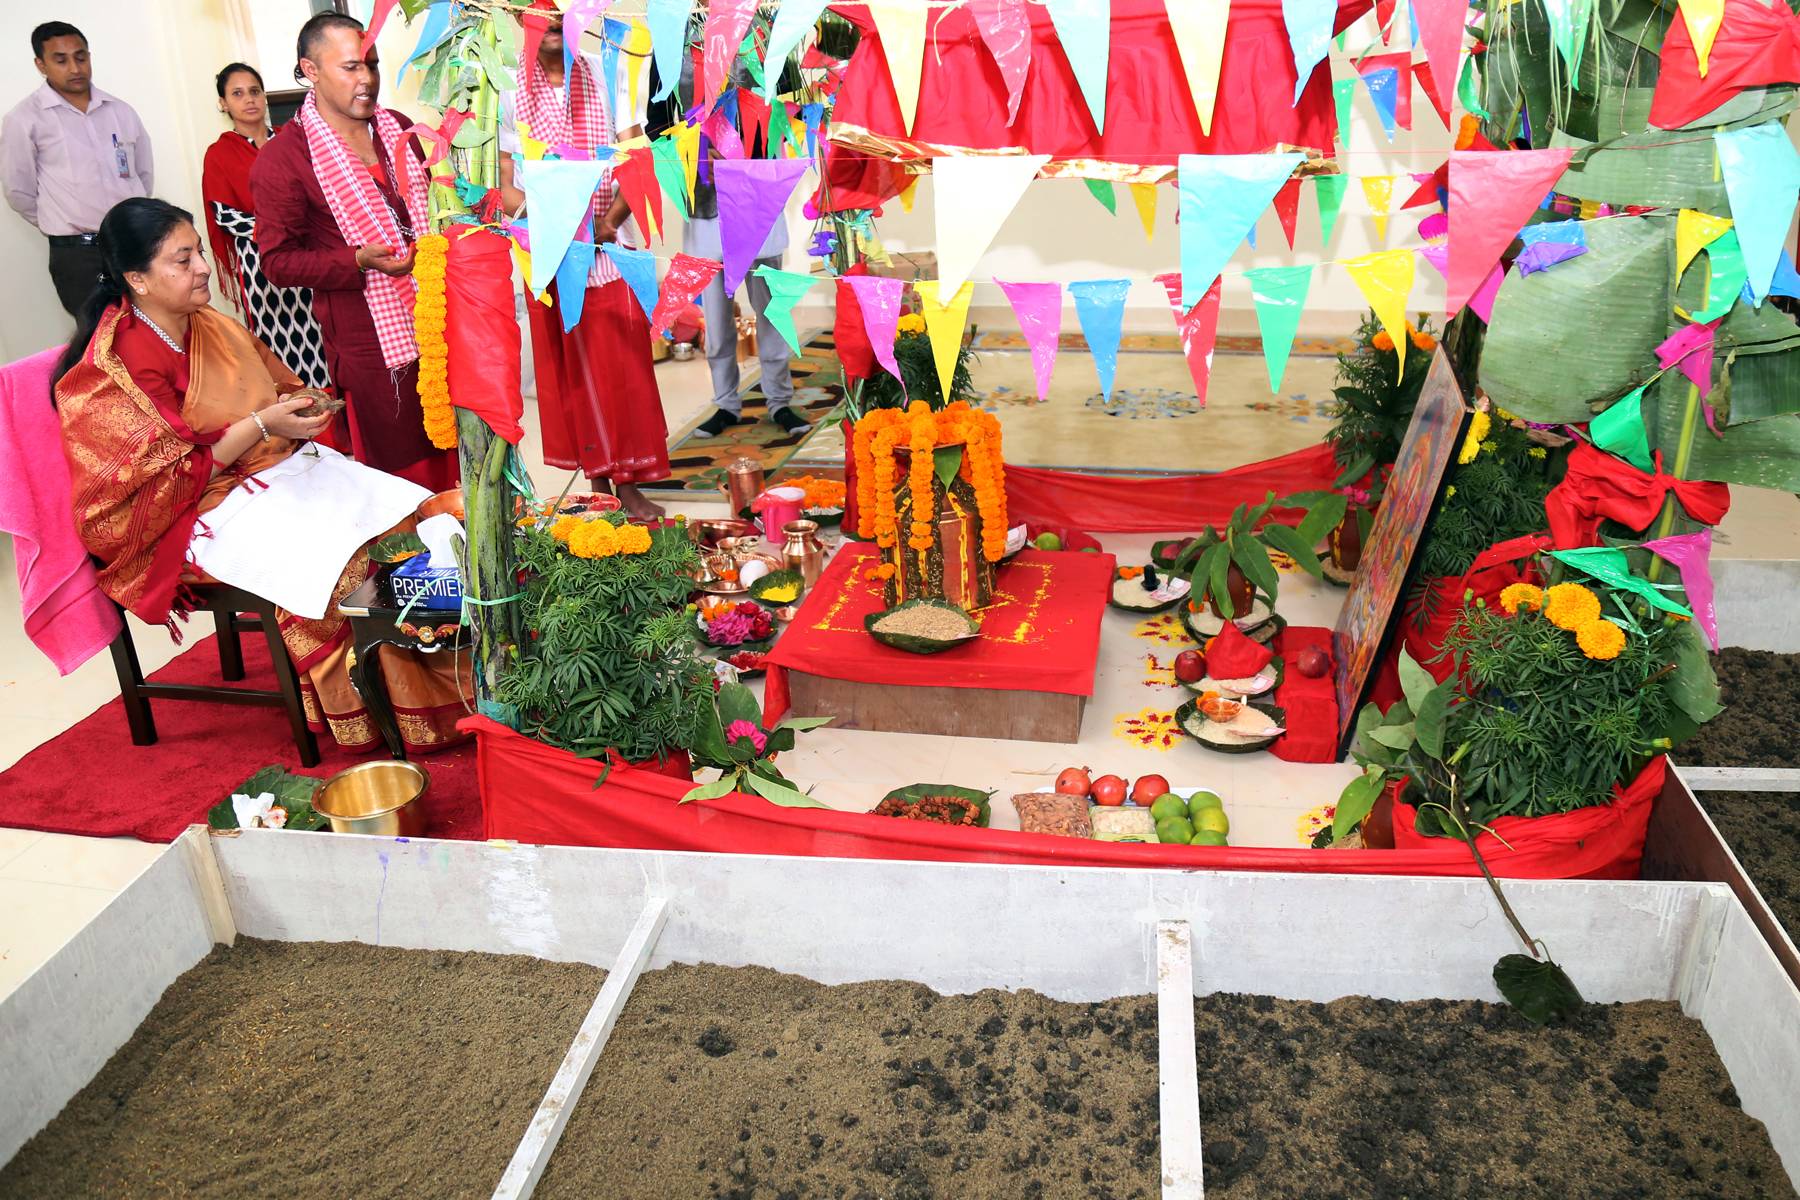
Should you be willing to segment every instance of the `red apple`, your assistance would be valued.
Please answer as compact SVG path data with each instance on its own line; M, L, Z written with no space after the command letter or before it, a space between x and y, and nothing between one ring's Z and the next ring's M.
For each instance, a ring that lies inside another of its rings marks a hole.
M1118 806L1123 804L1126 796L1127 787L1124 779L1118 776L1108 774L1094 780L1092 787L1092 798L1095 804L1103 806Z
M1329 655L1318 647L1307 647L1299 652L1295 660L1295 668L1303 676L1310 678L1321 678L1331 669L1331 661Z
M1184 683L1194 683L1205 677L1206 667L1204 656L1197 650L1189 649L1178 653L1173 664L1173 671L1177 680Z
M1080 767L1070 767L1059 773L1055 785L1055 793L1087 797L1092 789L1092 783L1088 769Z
M1162 795L1169 793L1168 781L1162 775L1152 774L1137 778L1130 791L1130 799L1133 804L1147 807Z

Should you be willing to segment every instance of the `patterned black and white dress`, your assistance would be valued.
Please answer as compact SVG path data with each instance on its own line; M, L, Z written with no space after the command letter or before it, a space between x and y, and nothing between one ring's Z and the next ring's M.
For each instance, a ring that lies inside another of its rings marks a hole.
M323 348L323 333L313 314L311 289L278 287L271 283L262 270L259 250L254 237L255 217L251 214L216 201L211 205L217 225L231 238L239 264L238 276L243 292L243 308L247 326L308 386L327 388L332 386Z

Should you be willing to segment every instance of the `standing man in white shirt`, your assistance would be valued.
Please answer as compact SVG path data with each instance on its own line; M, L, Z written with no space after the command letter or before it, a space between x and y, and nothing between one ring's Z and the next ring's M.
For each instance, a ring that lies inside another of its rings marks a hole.
M0 182L10 206L49 238L49 271L63 307L74 316L95 286L101 263L94 236L104 215L120 200L153 194L153 164L150 140L137 114L128 104L92 86L90 53L85 35L69 23L53 21L36 26L31 35L35 64L45 82L9 112L0 126Z

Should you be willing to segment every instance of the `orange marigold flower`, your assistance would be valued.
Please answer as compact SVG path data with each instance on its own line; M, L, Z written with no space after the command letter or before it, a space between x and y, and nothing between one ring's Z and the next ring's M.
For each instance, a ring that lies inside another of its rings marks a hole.
M1625 630L1610 619L1598 618L1581 626L1576 632L1577 645L1590 660L1610 660L1617 657L1625 645Z
M1437 343L1435 338L1428 333L1416 330L1410 334L1413 346L1422 351L1430 351L1434 349Z
M1376 333L1371 340L1371 346L1380 351L1386 352L1394 350L1394 343L1390 334L1384 329Z
M1549 588L1544 595L1543 612L1546 618L1559 627L1573 632L1598 619L1601 612L1600 599L1590 590L1581 584L1563 583Z
M1542 588L1526 583L1514 583L1503 588L1499 597L1500 606L1509 615L1515 615L1521 606L1533 609L1542 609L1544 596Z

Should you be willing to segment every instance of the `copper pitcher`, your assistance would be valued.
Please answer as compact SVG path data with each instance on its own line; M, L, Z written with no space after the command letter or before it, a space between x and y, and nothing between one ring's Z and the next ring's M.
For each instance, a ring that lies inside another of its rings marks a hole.
M720 487L728 502L731 517L737 518L748 511L752 503L765 489L765 474L762 464L756 458L742 457L733 461L725 468L726 480Z
M818 536L819 525L810 519L787 522L782 528L784 539L782 558L787 567L800 573L804 586L809 589L816 584L823 570L826 554L824 547Z

